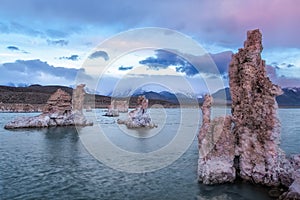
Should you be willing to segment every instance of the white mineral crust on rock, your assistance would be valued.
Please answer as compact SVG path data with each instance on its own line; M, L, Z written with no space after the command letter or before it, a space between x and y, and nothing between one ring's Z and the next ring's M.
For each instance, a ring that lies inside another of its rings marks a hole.
M125 120L118 119L118 124L124 124L128 127L126 128L141 128L139 127L154 128L158 126L153 123L152 124L152 120L148 111L148 99L145 98L145 96L139 96L137 102L137 107L133 110L128 113L128 118Z
M83 126L92 125L93 123L88 121L83 114L82 111L85 92L83 88L86 85L82 84L77 86L77 88L73 92L73 100L68 93L60 89L58 89L55 93L51 95L46 104L43 110L42 114L32 117L21 117L17 118L10 122L5 125L5 129L24 128L38 128L56 126L70 126L74 125Z

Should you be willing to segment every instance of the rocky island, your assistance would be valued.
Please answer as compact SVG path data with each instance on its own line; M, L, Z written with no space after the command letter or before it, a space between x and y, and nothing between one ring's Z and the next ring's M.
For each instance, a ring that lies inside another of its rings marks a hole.
M139 96L137 100L137 104L136 108L128 113L128 118L125 120L118 119L117 122L119 124L124 124L128 127L126 128L139 128L143 127L148 128L154 128L158 126L153 123L148 111L148 99L145 98L145 96Z
M212 120L210 118L210 108L213 102L211 95L206 95L202 108L203 116L203 122L198 136L199 148L198 173L198 180L206 184L215 184L219 183L232 182L238 177L244 180L257 184L273 187L277 187L288 188L286 192L277 196L281 199L300 199L300 156L298 155L288 158L279 146L280 134L280 122L277 116L277 103L275 98L282 93L281 88L271 82L267 75L265 65L265 61L261 59L262 45L262 36L259 30L257 29L247 32L247 39L244 44L244 48L239 49L238 53L233 55L229 68L230 90L232 101L232 116L219 117Z
M58 89L55 93L51 95L43 109L42 113L40 115L32 117L23 117L17 118L10 122L6 124L4 128L8 129L23 128L39 128L57 126L86 126L94 124L88 121L84 115L82 110L83 108L83 104L85 93L84 89L85 85L81 84L76 87L73 92L73 98L66 92L60 89Z

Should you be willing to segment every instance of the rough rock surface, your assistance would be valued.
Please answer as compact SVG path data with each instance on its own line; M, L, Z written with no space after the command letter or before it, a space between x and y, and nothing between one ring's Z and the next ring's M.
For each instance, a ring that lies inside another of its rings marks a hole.
M261 59L262 43L262 36L259 30L247 31L247 39L244 44L244 48L240 49L232 58L229 68L230 89L232 100L232 112L234 124L233 131L237 138L237 153L239 156L239 163L240 177L246 180L250 180L254 182L271 186L278 185L280 181L278 175L278 168L280 164L281 152L279 148L280 124L276 114L277 106L275 97L283 92L280 88L272 83L267 76L265 68L265 61Z
M279 198L279 199L286 200L293 200L300 199L300 169L294 172L294 180L292 184L290 186L287 192L283 193Z
M73 89L72 105L72 111L75 112L77 111L78 112L82 113L83 106L85 95L86 94L84 90L85 84L80 84L79 86L78 84L74 91Z
M289 186L288 191L282 194L279 199L288 200L300 199L300 155L293 155L289 160L289 164L291 165L289 169L290 175L289 173L288 180ZM290 181L292 180L293 182Z
M118 117L119 115L119 111L117 109L113 109L110 104L108 107L108 108L107 112L103 115L109 117Z
M253 30L247 32L247 39L244 44L244 48L240 49L233 57L229 67L230 91L232 99L232 117L219 117L210 122L210 108L212 101L211 96L206 96L205 101L202 107L203 117L203 123L198 137L199 141L199 159L198 172L199 180L206 184L219 183L235 180L234 173L241 178L248 181L268 186L275 186L274 190L279 187L284 186L290 189L279 197L282 199L300 199L300 155L296 155L289 159L286 157L284 152L279 148L280 132L280 122L277 116L277 105L275 97L281 94L282 90L271 82L267 76L265 68L265 61L261 59L262 43L262 36L259 30ZM229 171L234 166L235 170ZM225 125L222 127L222 120ZM215 138L219 136L219 141ZM225 174L229 175L225 179Z
M51 95L46 104L43 110L44 115L45 114L50 113L56 113L61 115L62 114L71 112L72 109L71 104L71 96L66 92L60 89L58 89L55 93Z
M210 111L213 99L210 95L206 95L204 102L201 109L203 114L202 126L198 135L199 147L198 174L198 180L206 184L213 184L229 182L233 182L236 177L236 171L234 167L235 145L235 138L231 131L231 116L219 117L216 118L211 121L210 118Z
M5 129L24 128L38 128L54 126L67 126L76 125L81 126L92 125L92 123L88 121L85 117L82 112L82 105L85 92L84 91L82 85L79 85L74 91L78 95L73 97L73 104L74 104L76 109L73 111L71 101L72 100L71 96L63 90L59 89L53 94L49 98L46 105L43 110L42 114L32 117L21 117L17 118L5 125ZM75 100L74 98L79 98Z
M110 105L108 106L108 110L105 114L104 116L112 117L116 117L119 116L119 112L126 112L124 113L128 112L129 104L128 106L128 101L124 100L112 100Z
M128 106L128 101L124 100L112 100L111 104L111 108L118 111L119 112L124 112L124 113L128 112L129 104Z
M145 98L145 96L139 96L137 100L137 106L135 109L135 110L129 112L128 114L128 118L125 120L118 119L117 122L119 124L124 124L128 127L126 128L138 128L142 127L151 128L157 127L158 126L153 123L148 111L148 99Z

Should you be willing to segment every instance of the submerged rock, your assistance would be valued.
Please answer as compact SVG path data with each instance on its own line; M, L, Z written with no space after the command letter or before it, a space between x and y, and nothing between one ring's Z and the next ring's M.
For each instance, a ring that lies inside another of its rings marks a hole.
M55 93L51 95L46 104L43 110L42 114L32 117L20 117L15 119L7 124L3 127L7 129L22 128L38 128L54 126L69 126L74 125L83 126L92 125L93 123L88 121L85 117L82 112L82 106L85 93L83 89L84 85L83 84L78 86L73 92L75 95L72 100L71 96L66 92L60 89L58 89ZM71 101L73 101L73 107L76 109L72 109L72 105Z
M151 128L157 127L158 126L153 123L152 124L152 120L148 111L148 99L145 98L145 96L139 96L137 102L137 106L135 109L135 110L129 112L128 114L128 118L125 120L118 119L117 122L119 124L124 124L128 127L126 128L138 128L142 127Z
M235 138L231 131L231 116L219 117L216 118L211 121L210 118L210 111L213 99L210 95L206 95L202 108L203 117L202 124L198 137L199 145L198 175L198 180L206 184L215 184L229 182L233 182L236 177L236 171L234 167L234 161L235 153L234 149L235 145Z

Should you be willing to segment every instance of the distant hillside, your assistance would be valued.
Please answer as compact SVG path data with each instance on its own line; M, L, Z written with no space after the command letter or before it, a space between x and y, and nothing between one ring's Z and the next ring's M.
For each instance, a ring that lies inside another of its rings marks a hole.
M60 88L67 92L71 95L72 93L72 88L61 86L46 86L36 85L32 85L28 87L18 87L4 86L0 86L0 102L5 103L14 103L35 104L43 104L47 101L51 94L55 92L58 88Z
M32 86L24 87L0 86L0 103L9 104L10 108L12 106L10 104L30 104L34 105L45 104L51 95L59 88L63 90L72 95L73 89L69 87L61 86L52 86L30 85ZM86 107L107 108L111 101L111 97L99 95L86 94L84 103ZM150 106L154 104L160 104L169 107L175 106L177 104L165 99L168 98L161 95L153 92L153 95L151 92L145 96L152 100L149 102ZM133 96L129 99L131 107L135 107L138 95L135 96Z
M73 88L62 86L50 86L32 85L27 87L22 87L0 86L0 103L11 104L45 104L52 93L53 93L59 88L60 88L72 95ZM146 91L140 91L133 94L130 98L130 107L135 107L137 98L140 95L144 95L150 100L149 105L158 104L162 105L166 107L175 107L179 105L179 99L182 104L189 104L194 103L194 99L184 94L174 94L166 91L160 92ZM277 97L278 106L295 107L300 106L300 88L284 88L283 91L285 93ZM95 105L96 108L105 108L109 105L111 101L111 97L106 96L98 95L87 94L85 98L85 104L88 108L89 106L93 107ZM224 89L220 90L211 95L214 97L214 102L218 104L231 104L231 98L229 88ZM200 104L203 102L203 98L199 98L198 101ZM226 97L224 102L224 94Z
M174 104L178 104L178 100L175 94L165 91L157 93L158 92L148 91L146 92L141 92L135 93L134 92L133 97L137 97L141 95L143 95L148 99L153 99L157 100L166 101Z
M13 104L45 104L51 95L52 94L59 88L65 91L71 95L72 95L73 89L69 87L53 85L55 86L52 86L30 85L32 86L24 87L23 87L0 86L0 103ZM96 107L102 107L100 106L106 107L109 103L110 105L110 97L103 96L99 95L93 95L87 94L85 98L85 104L89 105L96 104Z
M225 88L225 89L220 90L213 94L212 95L214 99L224 99L224 95L225 97L227 102L231 102L232 101L229 88Z
M284 93L276 98L277 101L279 106L300 106L300 88L284 88L282 89Z
M279 96L276 97L277 102L279 106L284 107L299 107L300 105L300 88L283 88L283 94ZM231 97L230 93L229 88L225 88L225 89L220 90L213 94L214 99L223 99L222 97L225 92L226 95L226 101L229 103L231 103Z

